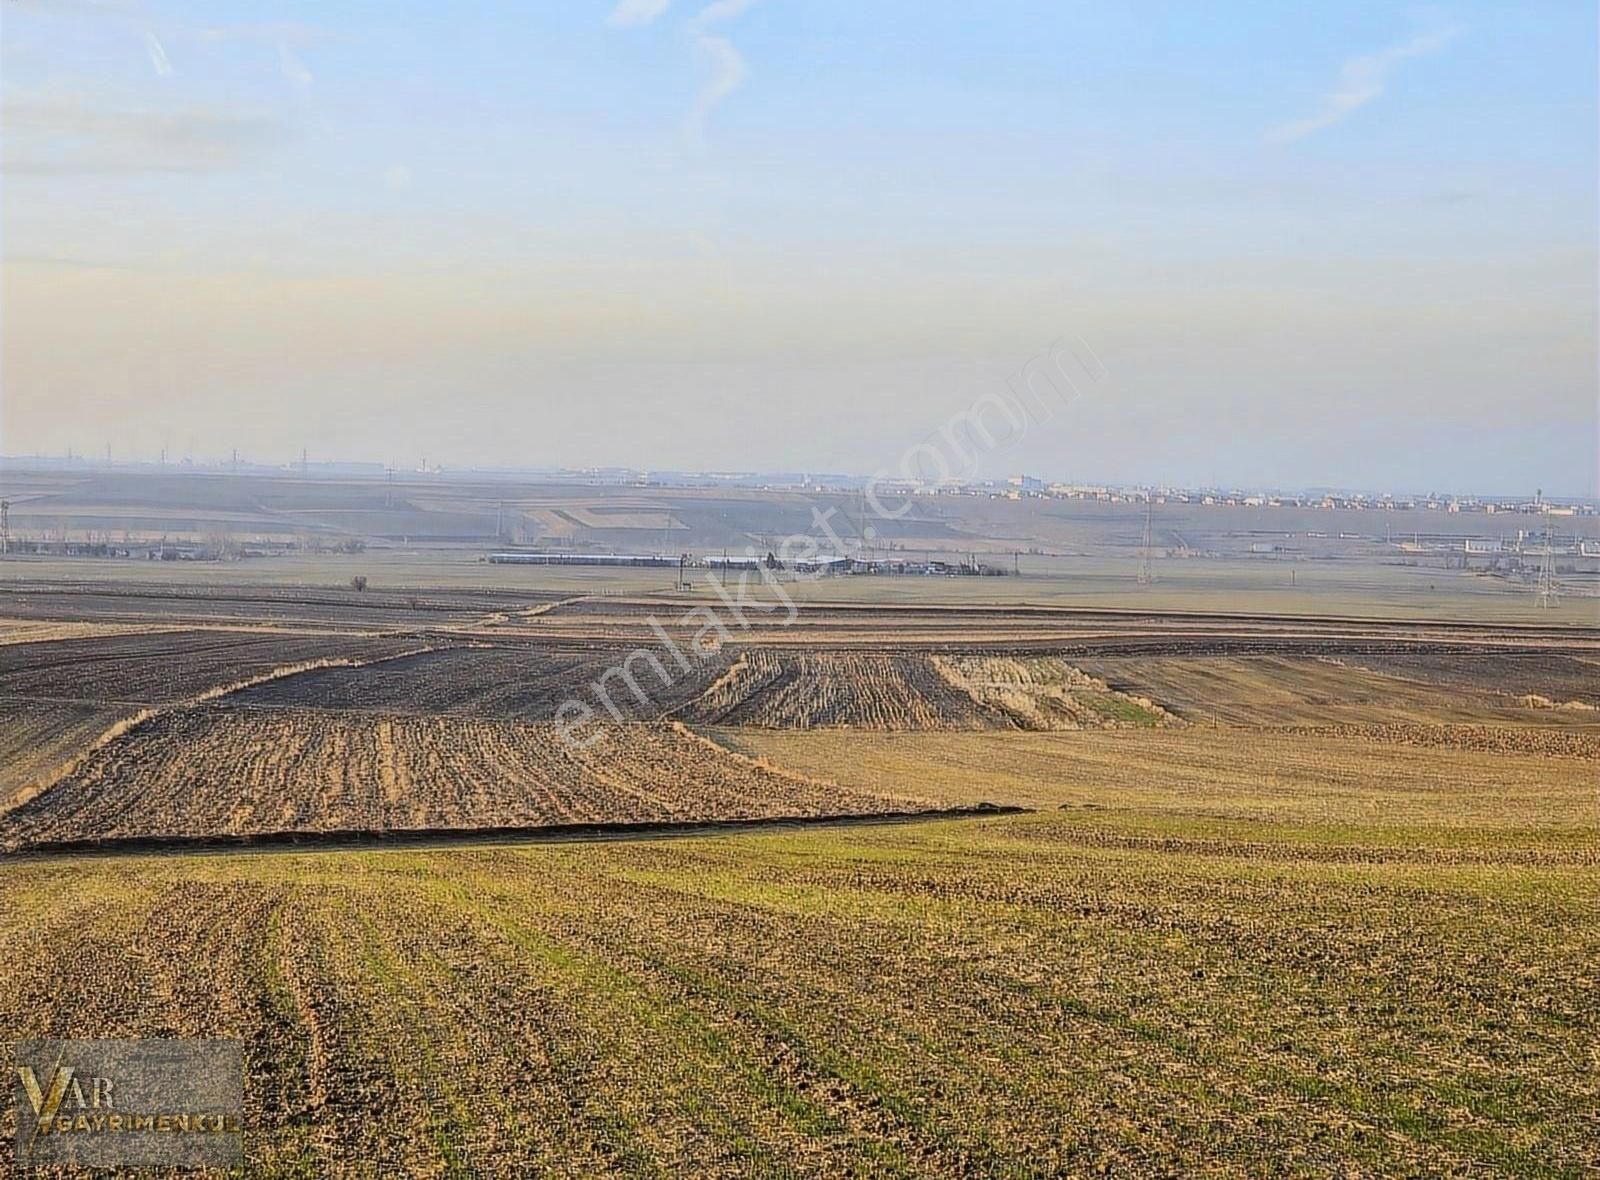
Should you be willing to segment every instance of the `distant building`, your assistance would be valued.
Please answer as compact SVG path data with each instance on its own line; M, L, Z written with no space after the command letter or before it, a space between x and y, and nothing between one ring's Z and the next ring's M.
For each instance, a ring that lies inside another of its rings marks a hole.
M497 564L645 567L664 567L677 565L679 559L656 555L636 555L604 553L546 552L531 552L512 551L489 553L488 562Z

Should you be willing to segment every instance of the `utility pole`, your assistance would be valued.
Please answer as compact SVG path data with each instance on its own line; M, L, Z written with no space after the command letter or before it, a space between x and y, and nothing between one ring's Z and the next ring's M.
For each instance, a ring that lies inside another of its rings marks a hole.
M9 554L10 536L9 514L10 504L9 500L0 500L0 555Z

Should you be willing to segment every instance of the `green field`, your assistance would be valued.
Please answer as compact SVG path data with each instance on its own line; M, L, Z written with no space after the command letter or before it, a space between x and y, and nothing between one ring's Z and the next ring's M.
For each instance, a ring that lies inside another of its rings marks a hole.
M1500 814L1470 789L1456 820L1448 796L1424 785L1408 818L1385 819L1384 786L1325 791L1319 807L1274 807L1270 784L1183 796L1113 781L1089 804L1081 787L1059 786L1054 806L1035 766L1032 815L665 840L436 850L17 860L0 867L0 962L15 965L0 1000L8 1036L238 1036L246 1038L251 1175L716 1174L872 1175L1197 1174L1588 1174L1596 1161L1600 852L1579 767L1549 758L1528 774L1547 783ZM985 790L1015 789L1021 770L1001 765Z

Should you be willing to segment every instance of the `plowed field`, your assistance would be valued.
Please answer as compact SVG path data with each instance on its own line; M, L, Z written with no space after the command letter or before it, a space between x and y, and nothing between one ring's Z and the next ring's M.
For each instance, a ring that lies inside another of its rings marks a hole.
M564 742L554 726L453 718L206 707L163 713L94 750L64 778L0 820L0 839L14 846L44 841L263 834L285 832L378 831L761 818L880 812L919 805L791 775L733 754L675 725L623 725L584 733L599 740L584 750Z

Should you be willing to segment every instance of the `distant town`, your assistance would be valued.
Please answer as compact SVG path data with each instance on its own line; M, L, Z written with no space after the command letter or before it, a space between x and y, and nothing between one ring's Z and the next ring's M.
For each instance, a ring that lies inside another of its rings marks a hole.
M64 456L0 456L0 470L60 473L178 473L415 481L422 479L538 481L548 483L678 489L728 487L762 490L850 494L867 491L886 497L984 496L1014 500L1038 498L1116 503L1191 504L1263 508L1541 515L1564 517L1600 515L1600 498L1545 495L1541 488L1527 494L1432 492L1421 494L1326 488L1285 489L1066 482L1023 473L992 479L921 481L837 473L717 471L658 471L618 467L537 468L449 467L424 462L411 467L364 461L303 459L283 464L254 463L241 460L114 461L88 458L69 452Z

